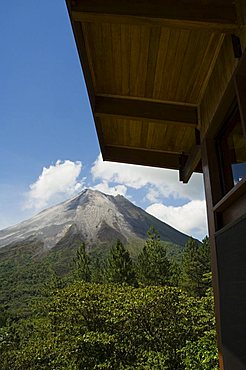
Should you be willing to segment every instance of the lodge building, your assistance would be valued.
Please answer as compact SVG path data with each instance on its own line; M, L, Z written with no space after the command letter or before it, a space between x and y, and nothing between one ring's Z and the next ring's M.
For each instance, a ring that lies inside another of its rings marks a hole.
M67 0L67 6L87 87L102 154L105 160L160 167L179 170L180 180L187 184L193 172L202 172L204 179L212 256L213 283L215 299L220 370L246 370L246 364L246 25L246 0Z

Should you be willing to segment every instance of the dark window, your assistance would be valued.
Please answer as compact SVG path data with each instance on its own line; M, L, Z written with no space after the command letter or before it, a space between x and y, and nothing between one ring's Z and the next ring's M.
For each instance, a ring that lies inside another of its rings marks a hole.
M246 176L246 142L242 127L240 116L238 109L236 109L232 115L228 120L225 125L221 133L218 138L218 144L219 154L221 165L222 171L222 181L225 194Z

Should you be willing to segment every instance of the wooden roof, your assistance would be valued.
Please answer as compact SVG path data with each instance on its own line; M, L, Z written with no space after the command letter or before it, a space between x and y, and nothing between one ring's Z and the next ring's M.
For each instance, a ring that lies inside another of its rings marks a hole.
M226 34L234 32L239 26L238 9L234 0L83 0L67 0L68 8L80 58L84 73L103 157L106 160L155 166L181 170L181 180L187 181L193 171L200 171L199 130L200 125L199 106L211 75Z

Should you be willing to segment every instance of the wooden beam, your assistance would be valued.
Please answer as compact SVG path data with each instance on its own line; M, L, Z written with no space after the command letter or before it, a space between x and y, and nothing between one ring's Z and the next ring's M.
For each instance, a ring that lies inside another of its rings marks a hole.
M201 159L201 147L200 145L196 145L193 149L191 153L188 157L183 167L180 168L180 181L182 181L184 183L188 183L189 180L193 172L195 172L196 169Z
M103 159L107 161L120 162L124 163L141 165L154 167L174 169L177 170L179 169L179 160L180 154L167 153L159 151L149 150L144 150L139 148L119 147L107 145L104 149Z
M190 126L195 128L197 126L198 122L197 108L194 106L153 101L142 99L133 99L121 97L98 96L98 94L95 98L95 106L94 113L96 117L109 116L113 116L119 118L125 118L141 120L164 122L174 124Z
M234 0L208 0L204 1L190 0L136 0L85 0L81 1L77 0L68 0L71 5L73 20L84 22L101 22L114 23L139 24L159 25L157 26L202 29L221 32L230 32L238 28L239 23L236 6Z

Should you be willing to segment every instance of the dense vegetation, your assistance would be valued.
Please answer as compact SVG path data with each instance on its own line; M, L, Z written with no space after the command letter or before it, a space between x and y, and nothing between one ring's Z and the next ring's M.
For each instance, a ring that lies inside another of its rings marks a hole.
M100 259L87 253L85 244L80 245L75 254L70 273L59 277L54 268L53 255L34 262L29 254L1 261L0 269L1 297L0 354L2 370L50 369L61 369L66 370L121 369L218 370L212 295L210 284L209 246L206 238L201 245L191 238L184 249L181 259L169 258L156 230L150 228L144 248L136 260L132 260L128 251L120 241L113 246L105 259Z

